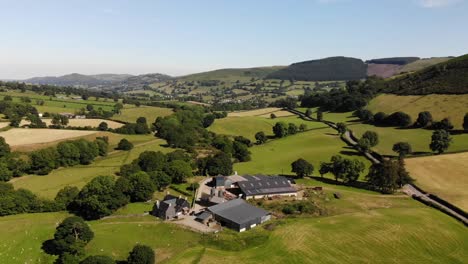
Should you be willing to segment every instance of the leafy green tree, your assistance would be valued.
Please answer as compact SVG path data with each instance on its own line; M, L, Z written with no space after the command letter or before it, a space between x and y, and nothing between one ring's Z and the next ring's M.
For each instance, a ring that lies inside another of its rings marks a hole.
M61 166L73 166L79 164L80 155L80 151L76 145L71 142L62 142L57 145L58 159L58 161Z
M305 113L305 114L307 117L311 117L312 115L312 109L310 108L308 108Z
M235 141L233 144L233 152L234 150L233 157L236 158L238 161L243 162L250 161L251 159L251 155L250 157L251 152L249 151L248 146L238 141Z
M425 111L418 113L418 117L416 121L415 126L420 127L428 127L433 122L433 118L430 112L426 111Z
M306 176L308 176L313 173L314 168L312 164L305 160L301 158L292 163L291 165L292 169L292 172L296 173L297 176L302 178Z
M133 149L133 147L134 147L132 143L125 138L124 138L120 140L117 147L118 150L123 150L127 151Z
M98 145L94 142L91 142L83 139L79 139L79 140L72 141L75 146L79 149L80 155L80 164L85 165L87 165L91 163L99 154L99 149Z
M3 101L12 101L13 100L12 96L8 95L6 95L3 97Z
M58 157L58 153L55 148L47 148L35 151L29 154L30 160L30 169L32 173L40 175L46 175L59 166Z
M340 122L336 124L337 130L339 134L339 135L343 135L347 130L347 128L345 124L341 122Z
M298 130L297 126L293 123L289 123L288 126L288 135L292 135L296 134Z
M102 255L97 255L93 256L89 256L87 257L82 261L79 263L81 264L115 264L116 262L111 257Z
M3 157L4 157L10 154L11 150L9 144L8 145L3 137L0 137L0 158Z
M431 139L430 148L431 150L440 154L444 152L448 149L451 143L452 139L450 136L449 132L445 130L437 130L433 132Z
M137 163L141 170L146 172L153 171L158 171L163 169L166 164L167 159L165 155L162 152L158 151L157 152L153 151L144 151L144 152L140 154L137 160Z
M307 125L305 124L301 124L299 127L299 131L303 132L307 130Z
M370 167L368 175L366 177L366 181L372 186L381 192L390 194L394 192L398 188L398 184L397 182L399 177L398 170L398 164L391 160L384 160L382 163L374 164Z
M320 165L319 172L322 178L323 178L324 175L332 171L332 165L331 163L321 162Z
M66 186L60 190L59 191L56 196L54 200L64 209L68 208L69 206L79 194L79 190L77 187L73 186Z
M273 132L275 136L275 137L279 138L286 137L288 134L288 125L285 124L287 123L281 122L277 122L273 128Z
M263 131L262 131L255 133L255 138L257 142L257 144L262 145L260 144L264 144L267 140L267 137Z
M399 142L394 144L392 150L397 153L398 153L400 158L403 158L409 154L413 153L412 152L412 148L411 145L407 142Z
M130 192L124 193L129 196L131 202L141 202L150 200L155 190L155 187L150 177L147 173L143 172L139 172L128 177L129 191Z
M145 117L139 117L136 122L135 131L136 134L146 134L150 133L150 129L147 123L147 121Z
M86 109L87 111L91 111L95 109L94 108L93 105L89 104L87 104Z
M253 145L250 139L247 138L243 136L235 136L234 139L234 141L239 142L247 146L247 147L251 147Z
M211 157L207 160L206 165L206 170L208 174L213 176L220 175L231 175L233 171L231 158L226 154L224 153L219 153L212 157Z
M435 129L450 130L454 127L451 122L448 118L445 118L440 121L433 124L433 128Z
M360 138L357 143L358 148L362 151L368 152L371 148L371 142L370 144L369 139L365 138Z
M12 172L8 167L6 163L0 162L0 181L8 181L13 177L13 173Z
M317 120L321 122L322 120L323 122L323 112L319 109L318 111L317 109L316 118Z
M98 148L98 155L101 156L106 156L108 152L108 147L109 143L104 140L100 139L97 139L93 142L95 142Z
M203 121L203 127L206 128L207 128L212 125L215 120L215 116L213 114L209 114L204 117L202 123Z
M129 264L154 264L155 262L155 254L154 250L150 247L145 245L136 245L132 250L129 255L127 262Z
M468 130L468 113L466 113L464 117L464 119L463 126L464 130Z
M82 255L84 252L84 248L88 242L90 242L94 236L94 234L84 220L81 217L73 216L69 217L62 221L56 229L52 243L59 256L65 253L69 253L73 255Z
M162 171L152 171L147 173L149 175L152 182L156 189L161 190L171 184L172 180L171 176L169 176L166 172Z
M346 169L345 178L345 182L353 182L357 181L361 173L365 171L365 167L364 163L358 160L356 160L344 159L344 165Z
M378 134L376 132L372 131L367 131L363 134L362 138L364 138L368 140L370 148L375 147L379 142Z
M186 178L193 177L192 169L189 163L186 162L181 160L175 160L168 163L164 170L172 179L173 184L174 183L182 183L186 181Z
M213 139L212 146L214 147L229 155L233 154L233 143L229 137L222 135L218 135Z
M120 167L119 175L123 177L125 177L138 172L142 170L141 169L139 165L135 161L137 161L136 159L134 162L133 162L129 164L125 164Z
M273 113L271 113L270 116L271 119L274 119L278 117Z
M102 131L107 131L108 129L108 124L105 122L101 122L98 127L99 130Z

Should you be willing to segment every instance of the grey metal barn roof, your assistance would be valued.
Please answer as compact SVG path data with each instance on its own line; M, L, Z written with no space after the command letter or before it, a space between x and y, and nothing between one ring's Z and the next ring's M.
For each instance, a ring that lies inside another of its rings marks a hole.
M262 209L249 204L242 199L236 199L224 203L209 207L207 209L214 214L231 221L240 225L247 223L255 219L263 217L269 214L268 212Z
M288 180L284 177L278 176L262 176L241 176L247 180L245 181L240 181L237 183L239 187L244 194L248 196L261 195L275 194L286 193L296 193L296 188L292 187Z

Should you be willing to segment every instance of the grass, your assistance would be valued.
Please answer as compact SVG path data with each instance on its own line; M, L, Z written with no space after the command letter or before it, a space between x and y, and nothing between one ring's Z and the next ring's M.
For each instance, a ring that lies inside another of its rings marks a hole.
M308 129L323 128L327 126L323 123L317 122L311 122L303 120L296 116L283 117L279 117L274 119L268 117L252 116L245 117L229 117L221 119L216 119L215 122L207 129L218 134L221 134L235 136L243 136L255 141L255 137L254 137L257 132L262 131L267 135L273 136L272 127L278 122L293 123L298 126L301 124L306 124Z
M412 177L416 179L416 184L424 190L440 197L454 204L464 210L468 211L468 184L468 165L466 161L468 161L468 152L463 153L443 155L405 159L406 167Z
M412 72L416 71L421 70L424 68L440 63L444 62L449 60L450 58L445 57L441 57L439 58L433 58L417 60L417 61L410 63L404 66L400 71L401 72Z
M139 156L143 151L149 150L167 152L171 151L174 149L162 147L166 141L159 139L155 139L153 140L142 144L127 152L118 151L110 154L106 157L97 159L96 161L89 165L80 165L72 167L62 168L52 171L49 175L43 176L30 175L17 178L15 178L11 181L16 189L19 188L24 188L32 191L42 197L49 198L54 198L57 192L65 186L76 186L80 188L84 186L88 182L94 178L101 175L114 175L119 169L121 165L129 163Z
M366 131L375 131L379 136L379 144L373 148L376 151L381 154L388 155L398 155L392 151L393 144L401 141L410 143L414 152L425 152L430 153L431 151L429 147L431 140L432 130L418 129L401 129L390 127L377 127L372 125L362 124L355 124L347 127L352 130L358 138ZM459 135L452 135L453 141L447 152L455 152L468 150L468 134L461 134Z
M128 216L146 210L146 204L142 203L131 204L118 211L127 216L114 216L110 218L88 222L96 237L86 246L86 255L108 255L117 260L124 260L135 244L147 244L155 250L158 263L354 263L463 263L468 258L466 228L460 223L439 211L425 206L403 195L384 195L343 186L336 186L324 184L324 190L329 198L333 192L340 191L342 199L329 199L327 206L330 210L329 216L317 217L295 217L268 221L270 228L266 230L261 226L247 232L242 233L226 230L216 234L199 234L182 228L172 223L165 223L152 216ZM0 217L0 255L4 264L29 263L53 263L54 257L46 255L40 248L43 241L52 238L56 224L69 215L65 213L42 213ZM316 186L316 181L305 179L300 180L300 184Z
M344 142L343 143L334 130L330 128L323 128L302 133L284 138L271 141L263 145L255 146L249 149L252 153L252 161L235 164L234 169L240 174L291 174L291 163L300 158L306 159L313 164L317 173L319 168L320 162L328 162L333 155L339 154L363 161L368 168L370 162L353 150L347 148Z
M414 122L417 118L419 112L426 111L430 111L435 121L436 120L440 120L444 118L449 117L456 129L461 129L464 115L468 112L468 94L460 95L437 95L437 94L417 96L403 96L387 94L382 94L371 100L367 108L374 113L382 111L388 114L398 111L402 111L410 115Z
M167 116L173 113L172 109L166 108L155 107L145 106L138 107L130 107L122 109L121 114L115 115L114 114L113 119L125 122L135 123L138 117L145 117L149 124L153 123L157 117L162 116Z

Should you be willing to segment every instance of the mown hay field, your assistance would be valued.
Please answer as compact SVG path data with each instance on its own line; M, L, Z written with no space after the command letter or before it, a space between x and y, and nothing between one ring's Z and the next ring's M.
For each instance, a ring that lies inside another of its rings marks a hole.
M67 126L78 127L90 127L97 128L101 122L103 122L107 123L108 127L114 129L119 128L123 126L123 123L121 123L109 120L101 119L69 119L69 124L68 122ZM52 120L50 119L42 119L42 121L46 123L47 126L52 125ZM20 126L30 124L30 122L26 120L21 120L23 121L19 124L22 125Z
M37 144L52 142L69 139L82 137L96 133L96 131L83 131L77 130L55 129L32 129L14 128L6 131L0 132L0 136L5 138L6 142L11 146L15 146Z
M464 114L465 115L468 111L468 94L460 95L439 95L435 94L429 95L403 96L387 94L382 94L371 100L367 108L374 113L383 112L390 114L397 111L402 111L412 116L413 122L417 119L419 112L426 111L430 111L435 121L448 117L457 130L462 128Z
M416 179L416 185L423 189L425 191L436 195L454 204L467 212L468 210L468 152L464 153L441 155L425 157L411 158L405 160L406 167L412 177Z
M231 112L229 113L228 114L229 117L242 117L255 116L259 116L273 113L281 110L281 108L271 107L269 108L265 108L252 110L242 111Z

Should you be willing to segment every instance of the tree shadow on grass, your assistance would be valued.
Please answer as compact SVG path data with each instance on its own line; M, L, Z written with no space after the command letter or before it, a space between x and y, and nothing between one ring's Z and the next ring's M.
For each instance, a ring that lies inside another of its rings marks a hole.
M352 187L362 189L369 190L373 190L373 189L369 184L365 182L359 181L348 183L337 181L333 179L319 177L317 176L310 176L310 178L314 179L314 180L328 184L335 185Z
M42 244L41 249L45 252L50 255L60 255L60 253L57 249L53 239L51 239L44 241Z
M354 151L349 151L343 150L339 152L340 154L348 156L362 156L362 154L358 152Z

